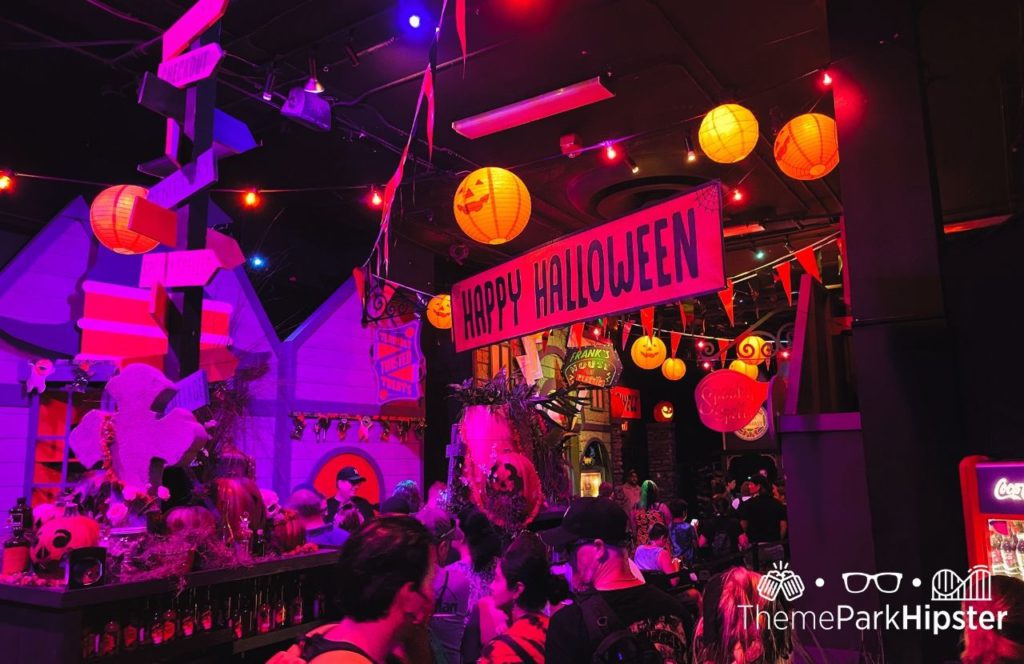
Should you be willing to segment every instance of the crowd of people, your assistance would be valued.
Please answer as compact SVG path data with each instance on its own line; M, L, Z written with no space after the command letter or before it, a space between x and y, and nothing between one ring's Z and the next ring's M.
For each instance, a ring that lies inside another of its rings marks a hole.
M300 515L312 540L342 547L333 578L340 589L340 620L310 632L286 651L275 654L267 664L383 664L387 663L482 664L607 663L774 664L793 661L794 645L791 634L753 617L759 613L789 610L781 601L768 601L756 591L762 576L743 554L761 547L761 563L781 555L786 534L785 508L771 482L763 474L745 479L736 494L736 481L713 480L708 518L690 520L685 501L660 502L657 485L630 472L621 487L603 487L599 497L574 499L557 526L508 536L499 532L483 513L470 506L454 516L444 509L443 485L434 484L423 502L416 484L404 481L377 508L354 494L362 478L350 467L338 472L336 494L327 500L308 488L295 491L289 502ZM1010 613L1003 629L965 633L963 662L978 664L1024 661L1024 582L1006 577L993 577L993 602ZM739 559L701 583L689 571L722 551Z

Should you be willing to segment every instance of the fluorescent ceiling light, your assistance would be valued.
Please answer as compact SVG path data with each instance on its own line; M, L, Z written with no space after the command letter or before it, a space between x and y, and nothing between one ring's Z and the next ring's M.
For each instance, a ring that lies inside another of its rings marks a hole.
M466 138L475 139L565 112L600 101L614 97L614 93L603 86L599 76L585 81L565 87L464 119L453 122L452 126L455 131Z
M751 223L749 224L725 227L723 231L724 238L728 238L763 232L765 231L765 227L759 223Z

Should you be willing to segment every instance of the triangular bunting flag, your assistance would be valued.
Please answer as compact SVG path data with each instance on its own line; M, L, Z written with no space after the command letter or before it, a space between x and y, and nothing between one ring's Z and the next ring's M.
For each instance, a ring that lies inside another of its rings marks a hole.
M694 317L694 305L691 303L681 303L679 305L679 309L682 325L682 330L684 333L687 331L689 323L693 321Z
M584 327L584 323L580 322L581 323L575 323L571 325L567 347L572 348L576 348L582 346Z
M796 252L795 256L803 269L815 279L820 282L822 281L815 253L813 247L807 247Z
M425 97L427 102L427 107L426 128L428 147L428 160L432 158L432 153L434 141L435 106L433 67L431 64L426 70L424 77L422 88L422 93Z
M670 335L671 357L676 358L678 348L682 337L682 332L670 331Z
M780 282L784 290L789 305L792 306L792 289L791 266L791 262L787 261L775 266Z
M730 325L735 325L734 321L733 284L732 280L727 280L727 287L717 293L722 303L730 323Z
M463 66L463 76L465 72L465 65L467 53L466 24L466 0L456 0L455 11L456 28L462 54Z
M631 329L634 324L632 321L624 321L622 325L622 330L621 345L623 350L625 350Z
M717 342L719 350L721 361L724 369L726 359L727 349L730 343L728 339L718 339Z
M649 337L653 336L654 331L653 327L654 319L654 307L646 307L640 310L640 316L644 335Z

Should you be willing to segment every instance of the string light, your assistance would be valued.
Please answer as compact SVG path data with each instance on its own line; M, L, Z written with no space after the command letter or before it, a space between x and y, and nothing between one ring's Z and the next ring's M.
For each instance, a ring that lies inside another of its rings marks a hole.
M743 192L738 188L734 188L731 197L734 202L739 202L743 200L744 196Z
M14 180L12 174L8 171L0 171L0 192L8 192L12 190L14 185Z
M782 350L781 355L782 359L787 360L790 358L790 352L787 350Z
M248 262L253 269L261 269L265 267L267 263L265 259L259 255L254 255L250 257Z
M242 201L243 205L248 208L257 208L261 203L261 197L256 189L250 189L243 192Z
M371 207L378 208L382 205L383 199L378 191L375 188L371 189L371 193L369 201Z
M710 361L704 361L702 364L703 369L708 370L710 370L712 366Z
M697 155L693 148L689 138L686 138L685 141L687 151L686 155L686 159L687 163L693 163L697 161Z
M830 87L833 82L833 78L829 73L828 69L822 69L821 84L825 87Z
M701 340L696 343L698 349L703 349L706 345L705 340Z
M609 143L605 145L604 155L605 159L609 162L613 162L617 160L619 156L619 152L614 145L615 144Z

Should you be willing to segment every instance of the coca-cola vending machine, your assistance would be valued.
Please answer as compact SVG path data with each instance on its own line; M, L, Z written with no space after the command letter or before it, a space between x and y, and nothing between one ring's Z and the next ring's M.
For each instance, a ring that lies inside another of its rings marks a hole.
M985 565L995 574L1006 575L1024 579L1024 461L995 461L983 456L968 456L959 463L969 566Z

